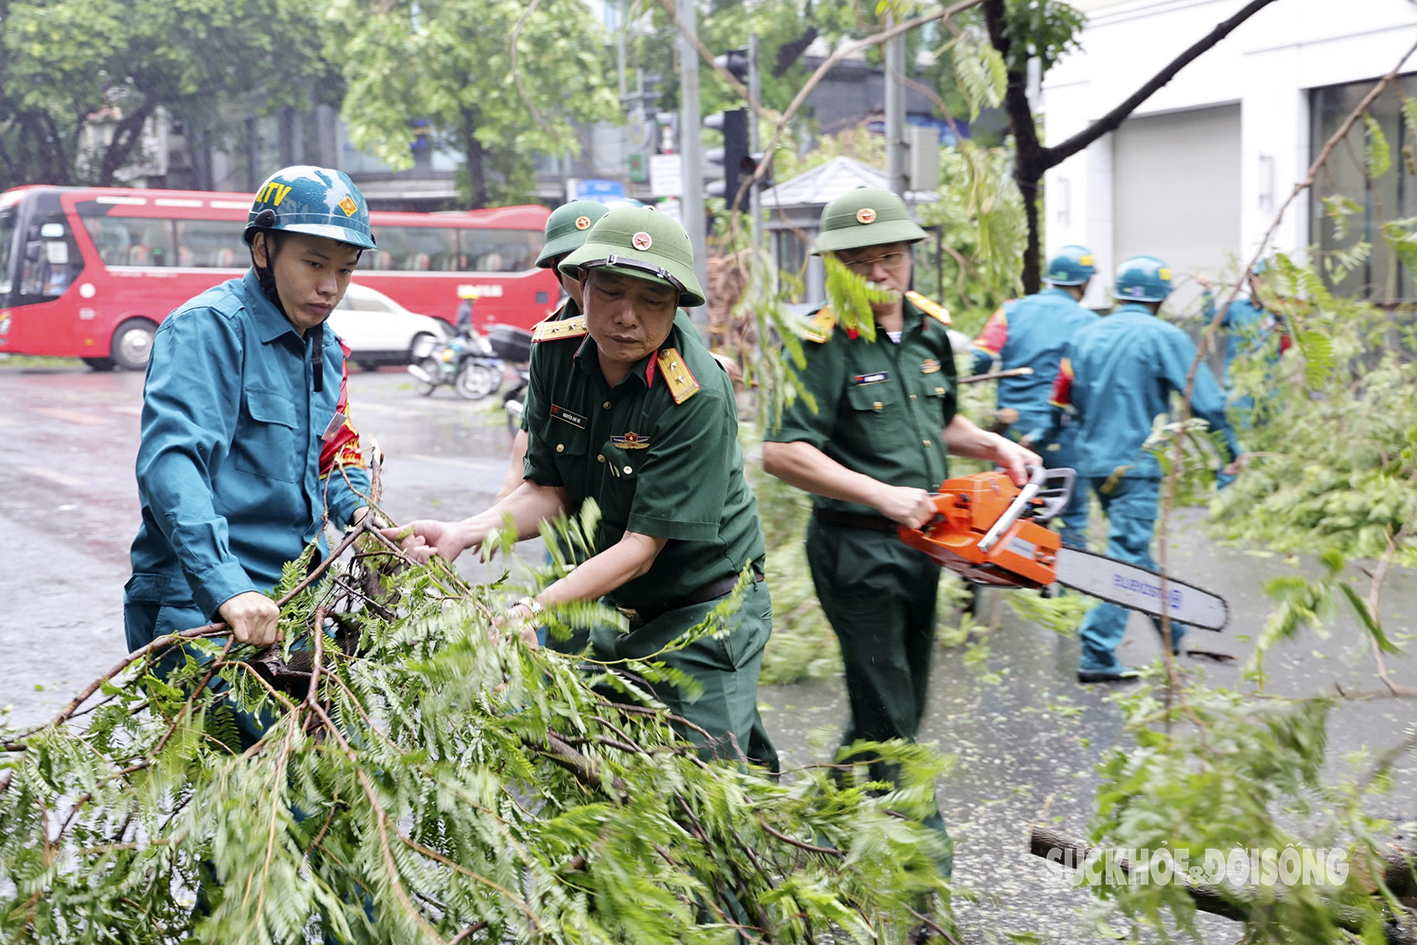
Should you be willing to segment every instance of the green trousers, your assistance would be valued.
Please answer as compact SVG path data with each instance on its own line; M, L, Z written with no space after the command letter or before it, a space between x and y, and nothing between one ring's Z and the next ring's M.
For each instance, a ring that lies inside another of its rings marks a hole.
M915 740L926 707L936 628L936 612L940 567L922 553L906 545L894 533L826 523L813 516L807 528L807 556L816 594L841 646L850 710L841 741L842 750L859 740L884 741L894 739ZM952 869L952 847L942 818L936 811L924 823L943 834L947 853L940 861L941 873L948 877ZM894 781L894 772L886 765L871 765L872 780ZM842 751L838 760L851 760Z
M739 607L728 617L726 633L703 637L683 648L659 655L655 655L703 620L722 600L691 605L666 612L642 625L632 626L628 633L609 627L596 627L590 634L592 653L597 660L652 659L693 676L704 690L696 698L670 685L655 686L655 694L672 712L710 733L711 742L695 729L679 726L682 735L705 746L705 754L728 758L743 757L776 773L779 769L779 759L765 729L756 702L764 648L772 630L772 607L766 581L759 581L744 590Z

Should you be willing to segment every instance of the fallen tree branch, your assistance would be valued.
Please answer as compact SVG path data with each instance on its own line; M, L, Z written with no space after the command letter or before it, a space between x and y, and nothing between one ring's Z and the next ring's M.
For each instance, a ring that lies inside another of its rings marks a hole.
M1174 884L1185 890L1200 911L1243 923L1248 922L1255 903L1255 895L1249 891L1227 886L1193 883L1178 873L1173 878ZM1084 840L1068 836L1046 827L1031 825L1029 840L1029 853L1072 869L1079 869L1095 848ZM1331 902L1325 902L1327 915L1339 928L1361 934L1372 914L1361 909ZM1390 922L1383 926L1388 945L1417 945L1410 930ZM1115 863L1123 874L1130 876L1131 866L1125 859L1115 858L1109 861ZM1277 890L1277 895L1282 899L1282 890Z

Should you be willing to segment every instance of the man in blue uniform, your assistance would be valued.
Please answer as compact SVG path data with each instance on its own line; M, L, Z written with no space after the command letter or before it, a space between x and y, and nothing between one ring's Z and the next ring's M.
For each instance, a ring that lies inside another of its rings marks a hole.
M1050 395L1066 343L1082 329L1096 321L1098 316L1080 305L1094 271L1092 254L1085 246L1065 245L1050 263L1046 277L1049 287L1024 299L1008 302L991 317L975 342L973 369L976 374L988 372L997 361L999 371L1030 367L1033 374L999 379L997 405L1001 422L1008 422L1008 436L1039 452L1050 467L1071 467L1075 465L1074 444L1077 429L1068 422L1050 440L1044 437L1051 424ZM1088 511L1087 489L1077 489L1060 517L1063 543L1085 548Z
M1110 531L1107 553L1118 560L1156 569L1149 552L1157 510L1161 469L1157 458L1142 448L1153 427L1153 418L1168 413L1172 393L1183 393L1196 348L1184 331L1156 317L1171 288L1171 271L1156 257L1139 256L1126 260L1119 269L1114 294L1120 304L1113 313L1079 332L1069 343L1054 386L1054 429L1060 424L1063 408L1072 407L1077 421L1076 464L1079 490L1091 486L1108 518ZM1079 682L1109 682L1132 678L1137 674L1119 662L1115 650L1124 637L1129 610L1104 602L1090 611L1080 630L1081 650L1078 674ZM1191 402L1193 413L1223 435L1230 454L1226 473L1234 474L1240 451L1225 413L1223 396L1210 371L1202 363L1197 372ZM1172 650L1177 653L1185 627L1171 623ZM1152 618L1160 633L1160 618Z
M132 575L125 588L125 632L130 651L161 636L222 620L238 643L264 647L279 642L279 609L269 595L288 563L321 536L327 520L343 528L364 515L370 481L349 412L345 371L348 349L323 323L344 294L362 251L374 247L365 199L342 171L298 165L274 173L257 192L243 237L251 252L252 266L245 276L214 287L175 310L156 331L145 382L140 445L136 465L142 522L131 548ZM210 914L221 883L213 868L205 865L195 915ZM245 748L259 740L269 720L236 710L233 715ZM171 655L161 665L176 665Z
M283 566L320 535L327 519L342 528L362 516L370 482L349 415L345 378L346 349L323 323L343 295L362 250L374 247L364 198L343 172L298 165L277 172L262 186L250 211L244 236L254 263L245 276L212 288L174 311L156 331L145 386L136 471L143 519L131 549L133 573L125 588L125 627L129 649L137 649L159 636L223 620L239 643L266 646L279 641L277 607L267 594L280 579ZM246 735L258 735L258 722L242 719Z

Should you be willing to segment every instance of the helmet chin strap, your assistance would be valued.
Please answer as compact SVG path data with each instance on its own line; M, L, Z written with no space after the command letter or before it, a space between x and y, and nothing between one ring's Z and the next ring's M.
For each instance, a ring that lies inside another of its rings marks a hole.
M253 245L251 251L252 265L263 293L280 314L290 322L289 316L279 296L272 267L264 267L257 263ZM324 392L324 363L322 355L324 338L324 325L323 321L314 326L310 333L311 346L310 356L315 392ZM266 256L269 262L272 249L270 231L265 229ZM265 209L261 214L271 213L271 222L274 222L274 214ZM262 218L258 215L257 224L262 223Z

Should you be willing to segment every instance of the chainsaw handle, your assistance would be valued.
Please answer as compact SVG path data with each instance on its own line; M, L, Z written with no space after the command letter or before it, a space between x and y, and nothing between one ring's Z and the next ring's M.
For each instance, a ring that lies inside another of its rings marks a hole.
M1041 466L1027 466L1025 471L1030 471L1030 480L1020 491L1001 517L992 525L978 545L979 549L986 552L992 548L1003 534L1017 521L1027 509L1031 501L1041 489L1046 480L1047 470Z

